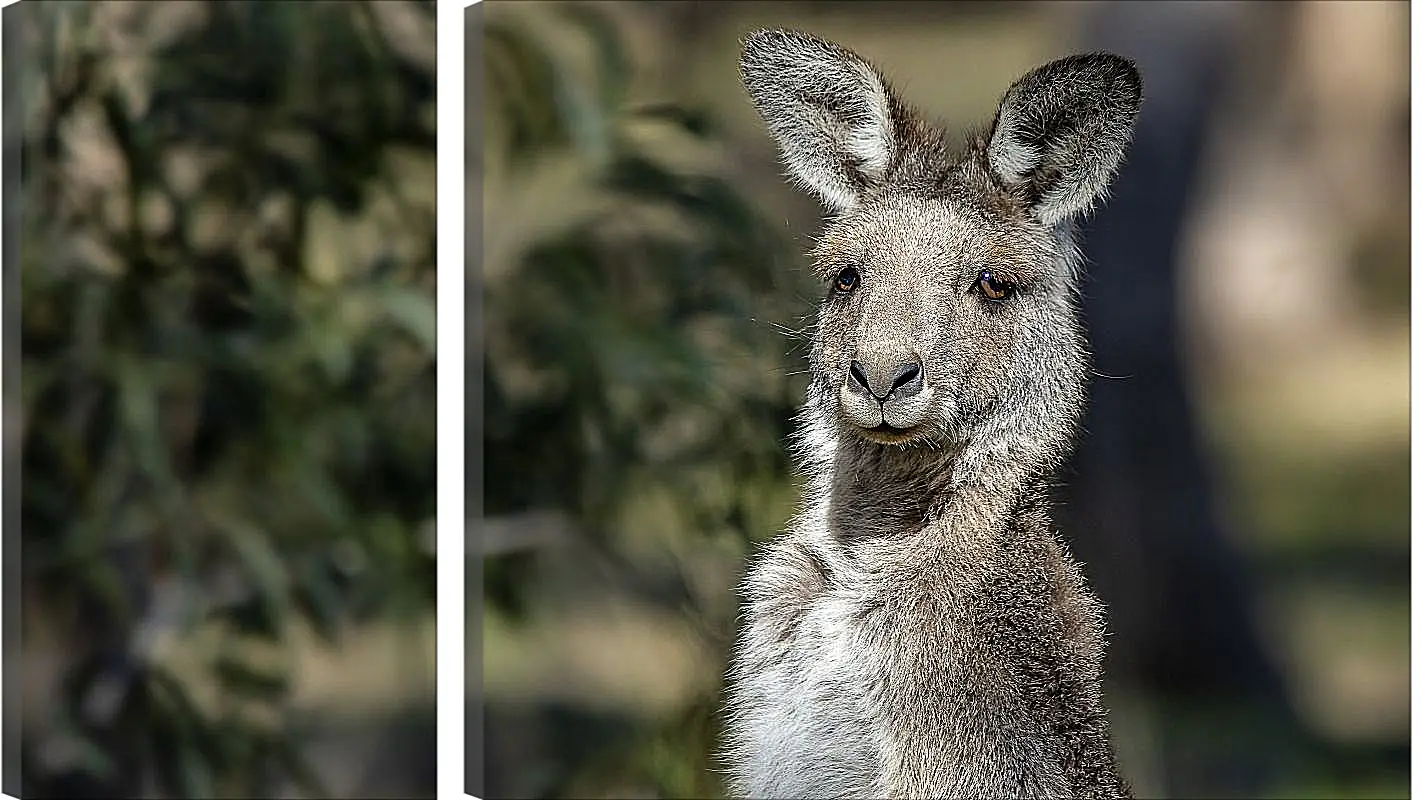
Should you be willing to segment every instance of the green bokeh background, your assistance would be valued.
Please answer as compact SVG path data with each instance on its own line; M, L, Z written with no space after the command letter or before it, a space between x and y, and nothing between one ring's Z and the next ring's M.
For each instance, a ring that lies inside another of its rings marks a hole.
M22 366L8 446L22 446L21 511L23 650L20 660L24 797L432 796L434 779L435 245L435 32L433 3L229 2L22 3L5 9L5 25L24 45L6 53L7 68L20 70L21 118L8 118L6 131L22 149L20 255L19 275Z

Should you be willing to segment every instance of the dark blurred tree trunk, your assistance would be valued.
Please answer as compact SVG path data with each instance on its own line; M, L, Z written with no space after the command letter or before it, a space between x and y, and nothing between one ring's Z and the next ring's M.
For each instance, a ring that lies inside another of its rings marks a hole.
M1253 623L1252 576L1226 535L1217 514L1212 470L1203 453L1185 377L1177 290L1181 231L1190 209L1207 131L1229 77L1232 41L1244 9L1234 4L1112 3L1093 7L1084 20L1083 49L1107 49L1134 59L1142 71L1146 93L1132 148L1106 207L1085 229L1082 241L1087 263L1082 303L1096 364L1084 435L1066 480L1069 490L1061 522L1109 609L1112 636L1107 673L1116 681L1157 701L1165 771L1161 788L1175 797L1256 793L1269 778L1270 765L1259 747L1240 748L1234 736L1171 718L1183 709L1245 709L1243 717L1218 720L1237 735L1263 735L1286 751L1285 734L1298 728L1281 682Z

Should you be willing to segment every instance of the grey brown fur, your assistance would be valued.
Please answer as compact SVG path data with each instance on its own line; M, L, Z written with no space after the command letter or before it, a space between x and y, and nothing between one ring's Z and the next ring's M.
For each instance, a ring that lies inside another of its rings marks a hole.
M1074 309L1079 260L1071 226L1102 198L1126 151L1141 97L1140 75L1129 61L1110 54L1077 55L1038 68L1009 87L990 130L959 148L900 101L875 69L847 49L795 31L766 30L748 36L741 61L742 78L796 181L822 199L834 214L811 256L826 289L811 352L811 379L800 425L797 456L808 478L804 503L786 532L759 552L743 585L745 611L731 666L726 748L733 792L751 797L969 798L1129 796L1113 753L1100 692L1104 613L1047 516L1046 485L1073 441L1084 397L1087 356ZM857 271L857 285L835 288L847 267Z

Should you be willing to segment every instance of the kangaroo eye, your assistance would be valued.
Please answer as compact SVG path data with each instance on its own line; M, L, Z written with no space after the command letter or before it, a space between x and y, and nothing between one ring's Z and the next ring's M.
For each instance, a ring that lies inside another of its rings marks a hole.
M847 294L853 291L858 286L860 278L857 270L853 267L845 267L838 275L835 281L834 287L836 291L842 294Z
M1013 291L1013 285L1007 280L998 278L991 270L984 270L979 274L976 286L986 299L997 302L1004 300Z

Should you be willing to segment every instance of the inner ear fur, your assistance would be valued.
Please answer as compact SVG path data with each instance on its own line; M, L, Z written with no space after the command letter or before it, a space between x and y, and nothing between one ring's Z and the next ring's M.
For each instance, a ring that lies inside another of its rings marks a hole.
M843 212L856 207L866 190L881 185L898 154L899 143L893 118L897 102L882 77L868 62L846 48L800 32L778 29L752 32L745 40L740 64L741 76L754 104L780 150L790 176L810 192L819 196L831 210Z
M1034 213L1043 224L1052 225L1083 215L1104 196L1128 149L1142 95L1141 75L1131 61L1111 53L1090 53L1056 60L1025 75L1009 88L1001 101L987 148L988 164L1004 186L1026 197Z

